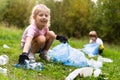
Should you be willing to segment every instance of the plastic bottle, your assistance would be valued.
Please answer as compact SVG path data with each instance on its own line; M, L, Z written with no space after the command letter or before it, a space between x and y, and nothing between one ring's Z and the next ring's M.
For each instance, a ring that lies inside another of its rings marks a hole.
M26 65L26 69L30 69L34 70L39 71L44 69L44 64L41 62L30 62L30 60L25 60L26 64L24 65Z
M1 55L0 58L0 65L5 65L8 61L9 59L7 55Z

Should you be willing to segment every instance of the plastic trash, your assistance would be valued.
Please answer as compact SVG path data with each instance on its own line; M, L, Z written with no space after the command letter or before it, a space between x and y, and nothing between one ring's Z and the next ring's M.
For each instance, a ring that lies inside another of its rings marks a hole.
M92 59L88 60L89 67L90 66L94 68L97 69L103 66L103 63L98 61L93 60L95 59Z
M0 58L0 65L5 65L8 61L9 59L7 55L1 55Z
M30 62L30 60L25 60L26 64L26 69L30 69L40 71L38 70L43 70L44 66L42 62Z
M25 64L20 65L22 64L15 64L14 66L17 68L30 69L38 71L40 71L44 69L44 64L41 62L32 62L29 60L25 60Z
M7 74L7 69L5 68L1 68L0 66L0 73L1 73L6 76Z
M76 69L68 75L65 79L66 80L74 80L77 76L84 77L89 77L93 75L94 77L98 77L101 73L102 75L102 73L101 69L95 69L95 71L93 67L85 67L83 68Z
M94 72L94 77L98 77L101 73L102 75L102 73L101 69L96 69Z
M114 61L108 58L103 58L102 56L98 56L98 61L101 62L109 62L110 63Z
M82 50L87 54L88 54L89 57L92 57L90 56L94 57L95 56L98 55L99 48L99 44L93 43L89 44L84 45L84 48ZM94 56L93 56L93 55L94 55Z
M79 73L81 77L87 77L92 76L93 70L93 68L91 67L85 67L80 69L82 70L79 72Z
M68 75L65 80L74 80L78 75L82 77L87 77L92 76L93 70L93 68L91 67L83 67L85 68L80 68L75 70Z
M75 70L68 75L65 80L74 80L75 77L77 77L80 71L80 69L77 69Z
M26 69L26 65L22 64L14 64L14 67L19 68L21 68Z
M54 61L52 62L60 62L64 65L71 66L81 67L85 67L88 66L87 61L88 60L85 56L83 52L77 49L73 48L67 43L63 44L65 43L62 43L58 45L53 48L49 53L50 58Z
M5 45L4 43L3 48L8 48L9 49L10 48L6 43Z

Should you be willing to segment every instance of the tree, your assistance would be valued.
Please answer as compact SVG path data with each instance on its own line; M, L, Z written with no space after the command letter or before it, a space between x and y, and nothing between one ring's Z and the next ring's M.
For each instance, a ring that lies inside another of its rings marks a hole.
M119 34L120 36L120 27L119 29L120 23L120 1L118 0L99 0L97 3L97 5L93 7L92 5L91 9L91 13L92 12L90 16L91 17L90 19L91 23L90 21L90 26L93 26L94 29L97 30L97 31L99 35L100 36L105 40L103 41L112 42L118 42L120 39Z
M15 25L22 28L26 26L29 22L29 18L32 8L35 4L34 0L28 0L30 1L26 0L6 0L6 4L4 8L4 11L3 10L2 8L0 11L4 12L3 13L1 14L3 14L1 20L2 21L6 23L7 25L8 23L8 27L11 25Z
M87 27L89 12L89 0L64 0L61 2L54 2L54 0L50 0L52 1L47 1L47 5L50 7L51 11L51 28L57 33L61 33L67 35L69 37L76 37L78 38L85 35L87 30L88 30Z

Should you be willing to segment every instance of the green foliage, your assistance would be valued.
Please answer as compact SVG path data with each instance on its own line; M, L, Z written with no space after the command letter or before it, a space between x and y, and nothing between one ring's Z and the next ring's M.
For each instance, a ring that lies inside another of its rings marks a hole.
M114 0L116 1L112 0L98 0L97 4L96 5L92 4L91 3L91 8L90 12L91 10L90 21L90 28L96 30L99 34L100 32L99 36L101 36L104 40L104 41L117 43L117 45L119 40L120 40L119 34L120 36L120 27L119 29L120 23L120 7L119 3L120 5L120 0Z
M10 25L14 25L20 28L23 28L29 25L29 19L33 6L37 3L43 3L47 5L51 10L51 25L50 29L54 31L57 34L63 34L68 37L70 38L72 37L76 38L80 38L84 36L88 35L89 31L92 30L96 30L98 34L98 37L100 37L104 40L103 41L116 43L119 44L120 44L120 36L119 38L120 32L120 27L119 29L120 23L120 0L97 0L97 2L96 4L90 0L64 0L61 2L56 2L53 0L0 0L0 22L4 22L9 28Z
M8 2L7 1L9 0L0 0L0 21L2 21L3 15L4 15L6 10L5 9L7 8Z
M48 1L46 2L49 7L50 7L51 11L51 29L55 31L57 33L61 33L67 35L69 37L74 37L78 38L82 36L86 35L87 27L86 29L87 25L88 19L87 19L89 15L89 4L88 0L63 0L63 2L55 2L52 0L53 1Z
M103 5L104 10L105 9L104 13L103 24L104 28L102 27L103 32L108 34L103 35L105 36L103 37L107 39L107 41L112 42L112 41L117 42L120 40L120 36L119 38L120 32L120 28L119 30L120 22L120 7L119 3L120 5L120 0L115 0L117 1L112 0L106 1L105 2Z
M29 22L29 19L32 8L33 7L35 3L34 0L28 0L30 1L26 0L4 0L4 4L7 4L3 6L5 7L2 7L5 9L0 8L1 14L3 11L3 15L1 17L2 19L1 20L6 23L8 27L11 25L15 25L21 28L25 27Z

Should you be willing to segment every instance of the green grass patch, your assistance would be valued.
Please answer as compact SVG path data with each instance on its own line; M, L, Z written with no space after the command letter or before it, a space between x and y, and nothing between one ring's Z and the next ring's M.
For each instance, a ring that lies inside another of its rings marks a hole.
M64 80L67 75L71 72L77 68L78 67L65 66L60 63L48 63L43 60L40 60L38 56L39 55L36 55L37 61L39 61L43 62L45 67L43 71L39 71L28 70L16 68L13 65L18 62L18 57L22 52L20 44L21 39L22 35L22 34L24 30L17 29L13 27L11 28L5 28L4 26L0 26L0 55L5 54L9 57L9 61L6 65L2 66L8 69L8 75L6 76L2 76L4 75L0 74L0 80ZM119 80L120 78L120 46L115 45L113 44L109 44L105 43L105 49L102 55L103 56L107 58L109 58L113 60L113 63L104 63L102 68L102 75L96 78L92 76L90 77L84 78L78 77L74 80L105 80L107 77L107 80ZM88 42L88 38L75 39L73 38L68 40L70 41L69 42L72 47L77 48L83 48L84 44L87 44ZM58 44L60 43L58 41L54 41L54 42L51 47L52 48ZM3 48L3 45L6 44L11 48L7 49Z

